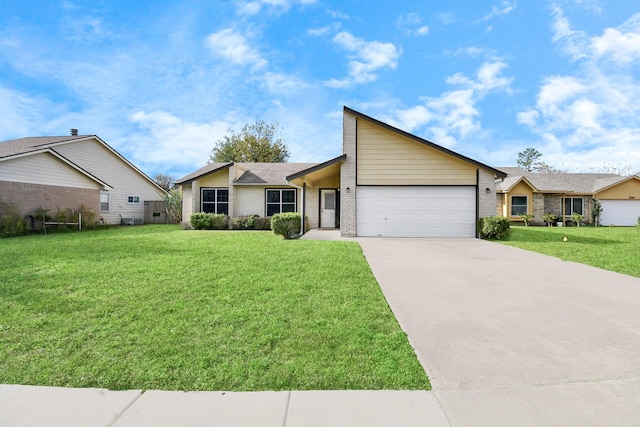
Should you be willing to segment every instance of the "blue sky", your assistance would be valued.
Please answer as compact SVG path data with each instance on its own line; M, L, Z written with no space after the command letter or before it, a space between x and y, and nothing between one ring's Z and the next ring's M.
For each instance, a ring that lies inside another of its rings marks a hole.
M67 135L70 128L78 128L81 134L97 134L151 176L160 172L179 177L205 165L214 143L231 130L259 119L280 122L294 162L321 162L341 154L342 106L347 106L494 167L516 165L517 153L530 146L539 150L547 164L570 171L599 171L612 168L629 172L640 171L640 4L635 0L424 1L224 0L134 2L117 0L0 2L0 140L42 135Z

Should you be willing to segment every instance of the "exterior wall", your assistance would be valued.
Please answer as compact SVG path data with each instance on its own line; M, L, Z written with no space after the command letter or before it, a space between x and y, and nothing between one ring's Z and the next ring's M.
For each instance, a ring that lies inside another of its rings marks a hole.
M0 180L7 181L37 184L90 189L98 188L99 184L49 153L40 153L7 160L0 162Z
M344 113L343 120L343 151L347 156L345 162L342 164L340 176L341 200L340 222L341 224L341 235L347 237L355 237L357 233L356 226L356 194L357 190L356 183L356 132L358 123L355 117Z
M479 202L478 211L480 217L493 216L496 210L496 199L495 180L494 175L482 170L480 170L478 174L478 182ZM489 193L485 192L487 188L491 189Z
M533 221L532 219L531 224L540 225L544 224L543 216L546 212L544 211L545 203L545 196L541 193L533 193L533 210L532 212L534 216Z
M309 221L309 227L312 229L317 229L319 226L319 197L320 189L319 185L314 187L306 187L306 215Z
M562 205L561 196L557 195L549 194L544 194L544 213L552 213L560 216L562 212Z
M392 132L361 119L357 126L357 185L476 185L476 167L468 163Z
M640 179L633 178L599 193L596 196L597 199L606 200L624 200L633 199L640 200Z
M229 171L230 170L226 169L210 175L208 175L197 181L200 188L210 187L217 188L227 188L229 185Z
M496 215L499 216L506 216L506 199L507 195L504 193L500 193L496 194Z
M120 224L121 218L144 218L144 201L162 200L161 191L148 179L142 175L96 139L89 139L85 140L77 140L53 147L60 154L102 180L113 188L109 190L109 211L98 212L103 218L105 223ZM139 196L139 204L130 204L127 200L127 196Z
M266 189L292 189L296 190L296 211L301 212L301 191L295 187L283 186L234 186L234 211L229 213L231 217L251 215L257 215L262 217L266 216Z
M100 199L100 188L82 188L4 181L0 181L0 201L5 202L14 203L19 213L23 215L28 215L32 214L34 210L41 207L55 212L59 208L60 210L71 209L78 209L82 205L96 214L96 221L99 217Z
M193 193L192 189L190 185L182 186L182 193L183 197L182 202L182 217L184 222L190 222L190 216L194 213L193 202Z

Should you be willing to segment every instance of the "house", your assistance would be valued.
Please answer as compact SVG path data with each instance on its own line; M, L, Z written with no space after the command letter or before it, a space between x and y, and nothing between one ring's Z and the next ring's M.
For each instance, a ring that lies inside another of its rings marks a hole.
M478 217L495 215L495 179L507 177L505 173L344 106L343 117L343 154L322 163L212 163L178 180L176 184L183 189L183 218L189 218L193 212L214 212L227 214L231 217L253 214L266 217L279 212L296 211L308 216L310 228L340 228L342 236L431 237L475 237Z
M52 210L79 209L81 205L91 210L106 224L141 223L145 212L145 201L163 200L164 190L135 166L96 135L79 135L73 128L70 136L30 137L0 142L0 201L14 204L22 215L29 215L39 207Z
M588 173L568 173L556 172L542 173L530 172L520 168L504 167L499 169L507 173L507 177L499 179L496 185L497 214L508 218L513 221L521 220L519 215L524 213L535 216L531 223L543 224L543 215L549 213L556 214L561 222L570 221L573 213L583 215L585 223L594 223L592 212L596 199L602 207L599 224L604 225L632 226L637 224L640 217L640 176L622 176L614 174Z

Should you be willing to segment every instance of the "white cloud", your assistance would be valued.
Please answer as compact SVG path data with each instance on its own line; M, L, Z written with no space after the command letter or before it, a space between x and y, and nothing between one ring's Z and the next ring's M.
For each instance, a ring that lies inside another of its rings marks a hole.
M237 1L235 2L238 14L243 15L255 15L259 13L266 7L279 12L288 10L292 6L297 4L304 5L312 4L316 2L316 0L253 0L249 1Z
M399 127L412 132L426 125L426 133L431 140L438 144L450 147L454 146L459 140L464 140L477 135L483 131L479 118L480 114L477 105L485 96L492 92L502 92L509 93L512 79L501 75L502 70L507 67L504 62L484 62L478 69L474 78L467 77L460 72L446 79L447 83L456 87L455 89L444 93L437 97L428 97L424 99L424 104L396 111L396 119L392 122Z
M636 15L618 27L604 29L601 35L590 37L585 31L575 31L561 9L557 5L553 9L553 39L578 67L573 74L548 76L543 80L538 92L535 105L517 114L518 122L528 127L546 141L549 153L545 153L545 160L569 169L584 170L587 166L596 167L604 162L626 165L631 161L640 170L640 105L637 101L640 97L640 80L632 67L640 58L640 13ZM580 154L568 155L576 152Z
M130 122L144 129L144 133L134 134L129 141L122 142L121 145L125 145L133 163L140 166L143 170L149 167L157 168L158 164L171 165L172 169L184 175L206 164L215 142L227 134L228 129L237 124L223 121L214 121L207 123L199 123L187 121L164 111L155 111L151 112L139 111L130 116Z
M408 35L418 36L422 36L427 35L429 31L429 27L427 25L423 25L421 17L416 12L412 12L405 15L400 16L396 21L396 25L401 29Z
M517 8L516 2L503 1L500 6L493 6L490 13L481 18L482 21L486 21L496 17L504 16L510 13Z
M256 67L264 67L268 62L262 57L258 51L249 45L245 36L230 28L210 34L206 39L204 44L216 55L229 61L235 64L244 65L252 65Z
M395 69L400 55L399 50L391 43L384 43L376 41L369 42L355 37L347 32L340 32L333 39L334 44L339 46L351 53L348 57L350 60L348 64L348 77L341 79L335 79L325 82L327 86L335 88L343 88L350 87L355 84L359 84L368 83L376 80L377 76L376 72L383 69Z

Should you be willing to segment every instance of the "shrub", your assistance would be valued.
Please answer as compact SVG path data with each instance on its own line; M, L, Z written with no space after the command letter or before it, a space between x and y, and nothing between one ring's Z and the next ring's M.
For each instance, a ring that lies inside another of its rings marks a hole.
M232 228L235 230L271 230L271 222L269 218L260 217L254 214L255 215L241 216L232 218Z
M167 215L176 223L181 223L182 219L182 193L181 188L175 188L169 190L163 197L165 203L165 207Z
M523 213L518 215L522 220L524 222L525 226L528 226L530 221L534 218L534 215L530 214Z
M576 224L579 227L584 218L584 216L578 213L574 212L573 212L571 216L573 220Z
M19 214L17 206L15 203L3 203L0 199L0 237L12 237L26 234L28 231L27 221L23 216Z
M509 231L510 224L508 218L500 216L481 217L478 222L478 228L480 235L481 239L501 239L507 236Z
M543 219L547 224L547 226L552 227L555 222L558 218L558 216L552 213L548 213L543 215Z
M199 212L191 215L190 219L191 227L197 230L201 230L220 229L228 229L228 219L226 215L222 214L207 213L203 212Z
M190 220L191 225L195 230L210 229L211 227L211 223L210 214L203 212L198 212L191 215Z
M300 226L301 218L301 214L297 212L286 212L284 213L276 214L271 217L271 228L276 235L281 235L286 239L295 239L300 237L301 233ZM305 230L308 230L308 219L305 217Z

